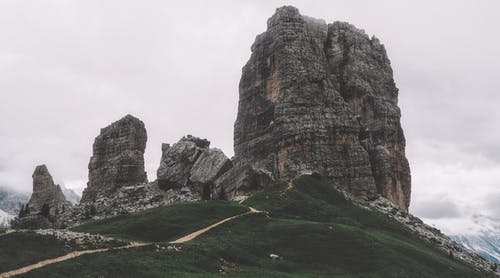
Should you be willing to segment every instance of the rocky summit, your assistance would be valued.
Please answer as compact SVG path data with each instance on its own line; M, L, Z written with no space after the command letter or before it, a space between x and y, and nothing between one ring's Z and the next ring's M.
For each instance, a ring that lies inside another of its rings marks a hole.
M99 195L109 195L119 187L135 185L147 182L147 176L144 167L144 153L147 139L147 135L144 123L140 120L130 115L127 115L121 119L102 129L99 135L95 139L93 146L93 155L90 160L89 165L89 180L86 188L83 193L81 201L84 203L96 200Z
M242 166L231 171L259 172L274 180L288 180L304 172L314 172L330 178L354 194L374 198L379 193L407 211L410 201L411 182L409 165L405 155L405 139L400 122L401 113L397 104L398 90L394 82L391 66L384 47L376 37L370 38L361 30L348 23L338 22L327 24L322 20L302 16L295 7L285 6L277 10L267 23L267 31L257 36L251 48L252 54L244 68L239 87L239 106L234 132L235 163ZM229 183L221 182L220 187L239 192L239 187L246 187L245 183L233 184L234 179ZM238 177L238 172L226 174ZM257 188L263 185L253 184Z

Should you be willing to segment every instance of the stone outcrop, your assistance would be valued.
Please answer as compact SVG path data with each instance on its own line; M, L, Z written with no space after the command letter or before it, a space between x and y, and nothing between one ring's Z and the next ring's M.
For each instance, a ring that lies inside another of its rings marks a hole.
M65 226L72 226L80 224L91 219L101 219L113 216L137 212L157 207L169 205L180 202L189 202L201 200L201 195L196 192L192 192L187 187L164 190L158 187L158 183L156 181L145 184L141 184L132 186L119 187L113 194L103 195L91 202L81 203L72 207L72 209L68 210L63 214L59 218Z
M235 162L243 169L269 174L270 178L278 180L287 180L307 170L329 177L354 194L374 198L379 193L407 211L410 200L410 170L405 154L405 140L400 123L400 110L397 105L398 90L395 85L389 59L383 46L376 37L369 38L364 32L347 23L339 22L327 25L324 21L302 16L295 7L286 6L278 9L268 21L267 31L257 36L252 48L251 58L244 67L239 90L239 107L234 133ZM218 187L233 192L246 183L232 184L235 178L219 182ZM228 173L226 175L236 177L239 173ZM263 187L259 184L253 184L254 188Z
M67 208L71 207L71 203L67 201L59 185L54 184L53 179L45 165L40 165L36 167L32 176L33 180L33 191L30 199L27 205L29 208L29 214L40 214L44 209L44 205L47 209L48 215L54 216L64 212Z
M263 169L255 169L242 160L234 165L231 169L222 175L214 182L214 186L212 189L212 199L218 199L240 201L245 199L257 191L263 189L272 184L274 180L271 173Z
M89 165L89 180L86 188L83 193L81 203L95 201L98 197L110 195L119 188L125 186L131 186L147 182L147 177L144 167L144 154L147 138L146 130L143 122L131 115L127 115L121 119L102 129L100 133L95 139L93 146L93 155L90 160Z
M60 225L59 216L72 207L71 203L67 201L59 185L54 184L53 179L45 165L40 165L36 167L32 176L33 180L33 191L30 199L21 212L18 219L14 220L12 226L15 228L21 228L32 229L56 227Z
M177 189L185 187L194 192L201 194L203 199L213 199L211 195L213 186L216 179L232 167L232 162L220 149L214 148L210 148L210 143L207 139L202 139L189 135L184 137L178 142L171 146L168 144L162 144L162 156L159 168L157 172L158 184L163 190L173 189Z
M224 155L222 151L216 148L210 148L210 141L187 135L172 146L163 143L162 148L163 153L158 171L158 181L118 187L107 194L100 194L93 200L80 203L59 217L66 226L73 226L91 219L99 219L122 214L132 213L156 207L168 205L179 202L187 202L213 198L212 193L215 180L233 166L231 160Z

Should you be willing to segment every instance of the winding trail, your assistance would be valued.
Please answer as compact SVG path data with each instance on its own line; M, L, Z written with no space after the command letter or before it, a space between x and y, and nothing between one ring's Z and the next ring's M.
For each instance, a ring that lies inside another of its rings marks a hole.
M226 218L216 223L185 236L174 241L169 242L169 243L174 244L183 243L189 241L210 230L224 223L243 216L246 215L254 213L258 213L262 212L251 207L248 208L251 210L245 213Z
M30 265L14 270L3 273L0 274L0 278L4 278L22 274L26 273L32 270L36 269L52 264L68 260L87 254L97 253L104 252L111 250L125 249L138 247L150 244L148 243L134 242L130 242L128 245L119 247L112 248L108 248L89 250L75 251L59 257L54 258L41 261L34 264Z
M41 268L48 265L72 259L87 254L106 252L112 250L126 249L139 247L153 244L152 243L134 242L130 242L128 245L119 247L89 250L75 251L59 257L54 258L41 261L34 264L23 267L18 269L5 272L0 274L0 278L5 278L23 274L35 269ZM249 214L262 213L262 211L257 210L249 206L249 211L241 214L226 218L218 222L189 234L178 239L168 243L173 244L178 244L187 242L194 239L200 235L207 232L212 229L223 224L224 223Z

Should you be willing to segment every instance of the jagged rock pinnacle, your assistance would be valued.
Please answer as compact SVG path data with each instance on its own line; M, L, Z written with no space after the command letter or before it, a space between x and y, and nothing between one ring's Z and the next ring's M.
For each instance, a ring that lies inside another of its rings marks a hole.
M143 122L137 118L131 115L127 115L103 129L96 138L93 145L93 155L90 160L89 165L89 181L86 188L83 193L81 202L87 202L95 200L101 194L112 194L114 190L123 186L134 185L147 182L147 176L144 170L144 154L147 138L146 130Z
M63 211L71 205L66 199L59 185L54 184L53 178L50 174L46 165L43 164L36 167L32 176L33 180L33 191L30 199L27 205L29 209L30 214L36 214L41 212L44 205L48 207L49 211L49 214L53 216Z
M251 58L244 67L240 83L238 112L234 133L235 162L240 165L246 164L257 172L268 173L271 179L287 180L305 171L312 171L331 178L354 194L373 198L378 194L383 195L403 209L407 209L410 201L410 170L405 154L405 140L400 123L400 111L397 105L398 90L395 85L391 67L384 46L375 38L370 38L361 30L348 23L338 22L327 24L322 20L302 16L295 7L286 6L277 9L274 15L267 22L267 31L257 36L252 48ZM238 185L226 185L233 192L238 192ZM220 182L217 186L224 187L224 182ZM225 176L239 176L229 173ZM232 183L236 179L228 179Z

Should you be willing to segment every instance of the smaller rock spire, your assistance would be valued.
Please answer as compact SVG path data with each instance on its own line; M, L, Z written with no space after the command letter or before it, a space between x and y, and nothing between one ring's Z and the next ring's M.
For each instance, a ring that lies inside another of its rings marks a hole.
M48 215L53 216L63 212L67 207L71 206L69 202L66 199L59 185L54 184L53 179L46 165L43 164L36 166L32 176L33 180L33 192L27 205L29 208L30 214L42 213L42 211Z
M32 176L33 178L34 176L47 175L47 173L50 177L50 174L48 170L46 165L44 164L36 166L35 170Z

